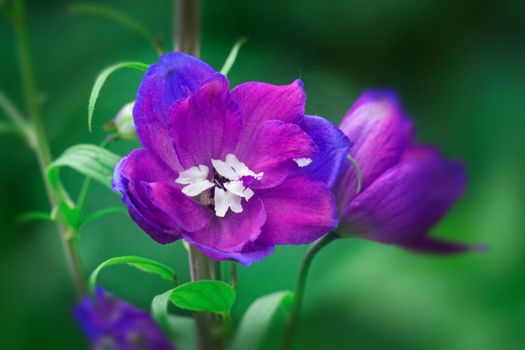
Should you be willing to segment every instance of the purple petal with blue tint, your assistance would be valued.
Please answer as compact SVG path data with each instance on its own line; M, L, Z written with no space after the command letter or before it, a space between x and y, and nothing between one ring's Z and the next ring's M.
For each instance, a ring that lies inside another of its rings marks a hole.
M127 205L130 215L137 224L156 241L162 244L166 244L175 241L181 237L181 229L171 217L154 206L151 202L146 193L144 186L149 181L175 181L176 175L163 162L158 160L150 151L140 149L132 151L128 156L123 158L117 165L114 172L113 183L113 189L121 193L123 202Z
M268 246L260 245L256 243L251 243L245 246L241 251L237 252L225 252L189 240L188 242L194 245L198 248L205 254L209 257L214 260L233 260L238 262L245 266L248 266L266 257L271 254L275 250L274 246Z
M301 169L300 173L305 174L315 180L321 181L325 183L330 187L333 185L337 178L346 161L351 144L351 142L337 127L327 120L321 117L306 115L301 126L304 131L313 139L318 149L312 160L311 164Z
M140 142L146 148L157 154L164 162L177 171L181 171L181 167L178 161L173 148L173 141L168 133L167 126L169 109L173 103L196 91L206 80L216 73L214 69L204 62L192 56L181 53L172 52L161 56L159 63L150 66L139 88L133 113L135 125Z
M214 216L205 227L198 231L184 234L184 237L187 241L211 248L226 253L236 253L242 251L245 246L255 241L259 237L262 227L266 220L266 213L262 201L254 197L247 202L243 199L243 211L240 213L228 212L224 218Z
M459 163L449 162L435 156L422 157L410 158L391 168L361 193L346 207L342 209L343 213L341 220L348 233L369 239L387 243L402 244L406 242L413 242L428 234L428 230L442 218L462 193L465 187L465 177L463 168Z
M345 116L341 124L340 128L353 144L350 154L359 166L362 177L362 185L364 189L380 175L394 165L398 163L405 149L406 119L397 99L393 93L380 91L369 91L362 95ZM354 184L348 184L349 187L356 188Z

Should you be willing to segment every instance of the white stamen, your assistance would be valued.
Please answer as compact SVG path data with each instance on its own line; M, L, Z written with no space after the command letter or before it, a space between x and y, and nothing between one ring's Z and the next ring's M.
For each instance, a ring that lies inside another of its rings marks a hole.
M231 209L233 212L238 213L242 212L243 210L241 203L242 197L237 196L231 192L225 191L219 187L215 187L214 191L215 207L215 212L216 216L220 217L224 217L228 209Z
M305 157L303 158L295 158L294 160L297 164L300 167L304 167L309 165L310 163L311 165L312 159L310 158Z
M216 184L208 179L209 169L206 165L201 165L192 167L180 173L176 181L177 183L185 185L182 189L183 193L191 197L197 196L205 191L214 187L214 208L216 216L220 217L224 217L229 209L235 213L241 213L243 210L241 202L243 198L247 201L253 197L254 193L250 188L244 186L242 179L244 177L252 177L256 180L260 180L264 173L255 173L243 163L233 154L228 154L224 160L211 159L211 162L217 174L231 181L225 182L221 185Z
M183 193L191 197L197 196L208 189L215 185L207 179L209 171L209 168L205 165L199 165L198 167L196 166L190 168L180 173L178 178L176 179L176 183L187 185L181 189Z

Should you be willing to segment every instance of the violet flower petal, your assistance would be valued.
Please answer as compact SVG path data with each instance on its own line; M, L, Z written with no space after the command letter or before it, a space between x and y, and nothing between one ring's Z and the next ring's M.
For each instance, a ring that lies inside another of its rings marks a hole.
M337 226L337 218L333 195L324 183L312 180L305 175L288 177L282 184L271 189L259 190L257 194L263 201L267 212L267 219L260 236L258 242L264 245L289 244L304 244L312 242Z
M408 158L384 173L371 185L361 193L343 210L342 223L346 230L343 234L350 234L385 243L402 244L406 242L414 242L428 234L428 230L440 220L462 193L466 183L464 171L462 165L455 162L448 162L427 152L424 157Z
M228 82L224 76L217 74L202 84L194 94L174 104L169 111L169 123L170 135L174 143L178 158L184 169L203 164L211 167L210 159L224 159L227 154L234 152L238 143L242 120L236 105L230 98L228 90Z
M239 213L228 212L225 217L221 217L213 216L205 227L195 232L188 232L184 234L184 238L191 243L197 243L201 246L203 246L218 250L224 253L236 253L242 251L244 247L257 239L261 232L261 228L264 224L266 220L266 213L262 201L254 197L248 201L242 200L243 211Z
M273 85L260 82L247 82L239 85L232 90L231 95L233 100L236 101L243 116L243 128L240 141L241 145L249 143L261 123L270 120L279 120L286 123L301 124L304 114L306 97L300 80L297 80L288 85Z
M362 177L362 187L365 188L370 184L380 175L391 167L399 162L405 148L406 121L396 96L392 92L370 91L361 95L357 101L345 116L340 127L343 132L353 143L350 154L357 163L360 169ZM351 174L347 174L347 180L341 186L351 188L356 188L355 172L351 171Z
M140 149L132 151L127 157L122 158L115 168L113 179L113 190L117 191L121 193L123 202L127 205L129 214L138 225L156 241L162 244L166 244L175 241L181 237L181 229L171 217L154 206L149 199L145 192L144 185L147 181L174 181L176 173L170 171L164 163L156 158L150 151Z
M300 169L299 173L305 174L315 180L324 182L330 187L334 184L346 161L349 150L352 142L334 125L329 121L321 117L315 116L305 115L302 125L302 129L312 138L318 148L318 152L313 156L312 163Z
M177 171L182 170L173 148L173 141L168 133L167 123L168 111L173 103L196 91L204 81L216 73L214 69L204 62L192 56L173 52L162 55L159 62L150 66L138 90L135 106L133 112L134 120L138 136L142 146L156 153L164 162Z
M268 188L273 187L281 183L292 170L298 167L293 159L305 157L312 157L316 151L317 147L309 135L302 130L298 125L290 123L286 123L276 120L262 122L253 136L252 140L237 152L245 164L256 173L263 172L262 178L253 184L253 188Z

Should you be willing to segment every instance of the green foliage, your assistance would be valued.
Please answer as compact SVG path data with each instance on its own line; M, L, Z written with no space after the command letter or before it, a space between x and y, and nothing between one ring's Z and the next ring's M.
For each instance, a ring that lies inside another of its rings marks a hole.
M64 224L74 229L76 233L80 227L82 223L82 214L79 208L73 206L71 207L65 203L59 203L53 211L52 215L52 219L56 221Z
M123 68L127 68L136 69L144 72L148 69L149 65L139 62L131 62L121 62L108 67L101 72L97 77L93 86L89 100L88 107L88 128L91 133L92 129L92 122L95 105L99 95L100 91L108 77L114 72Z
M54 221L53 217L50 213L46 212L38 211L30 211L32 212L27 212L23 214L18 217L18 221L24 223L34 221Z
M143 25L139 21L127 14L110 7L93 3L79 3L77 4L72 4L69 8L70 11L75 14L84 14L93 15L106 18L126 27L141 36L155 49L158 54L163 53L161 48L155 39L153 34Z
M171 295L175 289L171 289L163 293L154 297L151 306L151 311L152 315L158 324L164 329L166 333L173 341L177 345L177 349L182 350L192 350L196 348L196 336L195 323L193 318L181 316L169 315L168 310Z
M229 313L235 301L235 290L228 284L222 281L206 280L200 280L183 284L174 289L170 295L170 301L176 306L182 309L194 311L212 312L224 314Z
M61 167L69 167L88 177L93 179L106 186L111 189L111 184L114 167L121 157L101 147L88 144L78 144L65 150L63 154L49 165L47 172L48 180L55 190L61 190L60 176L59 171Z
M169 334L168 315L168 307L170 299L170 296L174 289L171 289L167 291L154 297L152 301L151 308L151 313L156 322L164 328Z
M121 207L107 207L109 208L104 208L94 212L84 217L82 221L82 225L85 225L93 222L101 218L111 214L120 213L126 214L127 210L125 208Z
M294 296L292 292L288 291L283 291L270 294L257 299L249 308L243 317L232 344L231 350L249 350L272 349L277 347L277 345L282 338L282 333L289 315L293 301Z
M89 288L93 291L96 285L96 281L99 274L101 270L109 266L116 265L123 265L121 264L132 266L138 269L146 272L155 274L166 280L170 281L174 281L175 277L175 274L173 270L167 266L157 261L142 257L136 256L123 256L121 257L117 257L111 258L105 261L98 266L92 273L89 280Z
M230 52L223 66L220 71L220 73L224 75L228 75L229 72L233 66L237 58L240 48L246 43L247 39L245 38L241 38L235 43Z

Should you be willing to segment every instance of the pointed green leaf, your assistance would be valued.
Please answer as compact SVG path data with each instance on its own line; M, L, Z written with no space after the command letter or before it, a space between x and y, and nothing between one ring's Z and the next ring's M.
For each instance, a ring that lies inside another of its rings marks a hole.
M63 154L49 165L47 171L47 176L50 183L55 189L60 190L61 186L59 173L60 167L69 167L88 177L93 179L110 188L111 184L114 167L121 157L99 146L84 144L79 144L66 149Z
M108 67L101 72L97 77L94 85L91 92L88 105L88 128L91 133L92 129L92 122L93 114L96 102L98 98L100 91L108 77L117 70L124 68L129 68L136 69L141 71L145 71L148 69L149 65L139 62L121 62Z
M166 330L169 330L168 317L168 307L170 300L170 296L174 289L171 289L167 291L154 297L152 301L151 308L151 312L153 317L156 321L162 327Z
M256 300L249 308L243 317L232 344L231 350L251 350L272 349L277 348L282 339L283 333L293 301L293 293L289 291L283 291L264 296Z
M235 300L235 290L228 284L222 281L206 280L200 280L183 284L174 289L170 295L170 299L173 304L180 308L193 311L197 311L221 313L228 313L231 309Z
M232 48L223 66L220 71L220 73L226 76L229 72L233 66L237 58L240 49L244 43L246 43L247 39L246 38L242 38L236 42Z
M19 216L18 221L23 223L33 221L54 221L52 215L48 212L34 211L30 211L32 212L23 213L23 214Z
M118 213L127 213L126 209L122 207L107 207L109 208L104 208L94 212L86 216L82 219L82 225L85 225L93 222L101 218L111 214Z
M173 341L177 345L177 349L182 350L192 350L196 348L196 332L194 319L189 317L169 315L168 310L171 295L175 289L171 289L163 293L154 297L152 301L151 309L151 313L156 322L163 328L166 333Z
M173 270L167 266L159 262L150 259L137 256L123 256L121 257L117 257L111 258L105 261L98 266L92 273L89 280L89 285L92 292L95 288L97 278L101 270L109 266L116 265L123 265L121 264L132 266L140 270L150 273L156 274L162 278L169 281L174 281L175 274Z

